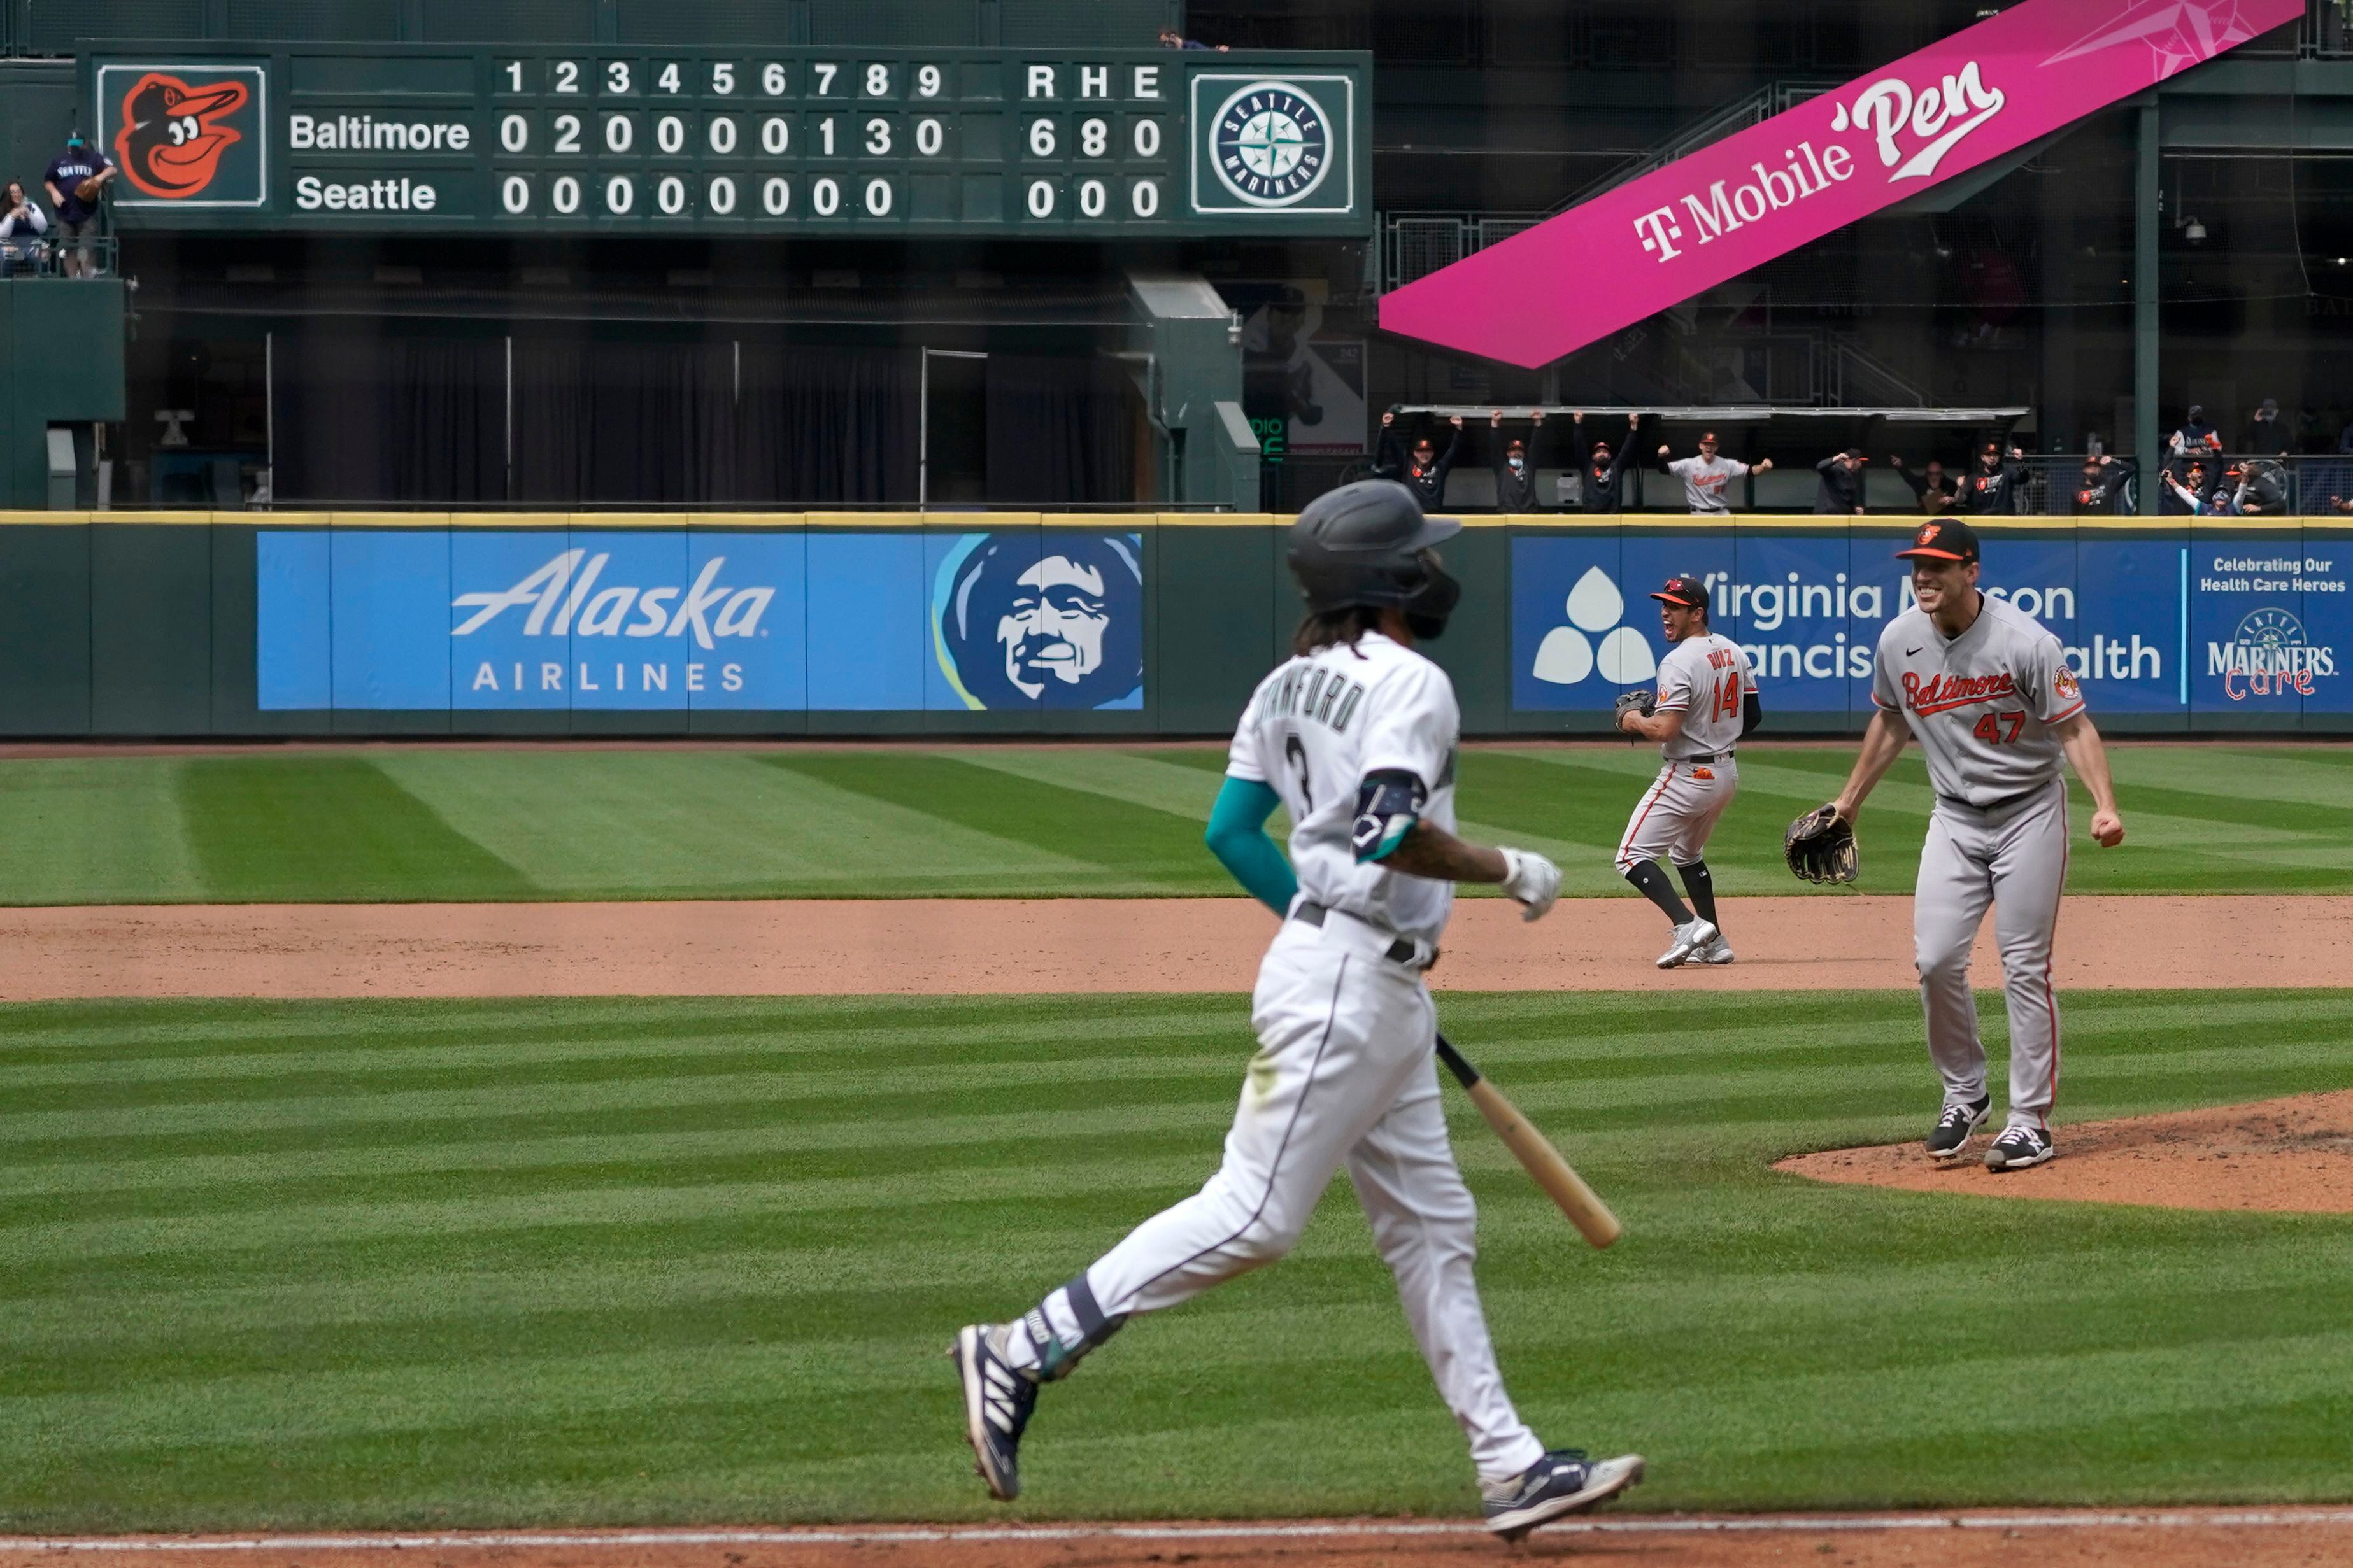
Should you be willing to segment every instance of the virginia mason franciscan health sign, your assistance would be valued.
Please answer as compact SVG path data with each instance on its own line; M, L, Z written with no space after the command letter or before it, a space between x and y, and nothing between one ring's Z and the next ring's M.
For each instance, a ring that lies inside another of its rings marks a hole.
M2028 0L1836 90L1787 110L1382 298L1382 328L1519 365L1540 366L1940 182L2000 156L2303 15L2302 0Z

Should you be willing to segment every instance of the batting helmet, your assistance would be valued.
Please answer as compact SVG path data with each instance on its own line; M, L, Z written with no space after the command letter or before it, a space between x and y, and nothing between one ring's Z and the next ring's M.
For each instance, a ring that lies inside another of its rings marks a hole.
M1459 520L1426 517L1411 490L1395 481L1374 479L1344 485L1318 498L1298 515L1292 528L1287 558L1311 611L1324 612L1356 607L1398 607L1419 637L1436 637L1460 596L1461 585L1439 568L1430 548L1461 531Z

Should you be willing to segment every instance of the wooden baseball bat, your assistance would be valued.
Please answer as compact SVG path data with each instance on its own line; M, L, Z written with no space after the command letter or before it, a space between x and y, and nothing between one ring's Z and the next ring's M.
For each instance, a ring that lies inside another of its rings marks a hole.
M1462 1086L1497 1135L1531 1176L1595 1248L1607 1248L1622 1235L1622 1226L1607 1205L1540 1131L1528 1122L1516 1107L1440 1034L1435 1046L1440 1058Z

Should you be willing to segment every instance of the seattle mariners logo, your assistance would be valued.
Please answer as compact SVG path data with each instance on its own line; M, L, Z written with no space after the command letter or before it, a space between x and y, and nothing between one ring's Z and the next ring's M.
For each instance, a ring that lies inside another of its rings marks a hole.
M2224 693L2232 701L2242 701L2249 696L2290 695L2307 697L2314 694L2316 679L2335 676L2334 647L2309 645L2306 631L2296 616L2285 609L2268 605L2245 615L2228 643L2209 642L2209 676L2221 676Z
M1325 111L1311 94L1290 81L1271 80L1251 83L1229 95L1211 121L1209 134L1212 162L1220 184L1234 196L1254 207L1279 208L1295 205L1316 189L1329 171L1333 154L1332 134Z

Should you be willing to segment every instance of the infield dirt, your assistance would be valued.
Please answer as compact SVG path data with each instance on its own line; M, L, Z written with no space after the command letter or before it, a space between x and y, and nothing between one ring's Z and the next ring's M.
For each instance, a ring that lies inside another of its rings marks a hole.
M0 1001L124 996L369 997L860 994L1247 992L1274 921L1267 910L1240 899L1054 899L39 907L0 910ZM1667 941L1664 921L1634 900L1567 900L1533 925L1502 899L1463 900L1430 983L1438 989L1535 991L1907 989L1914 985L1909 898L1854 895L1726 900L1723 916L1738 963L1660 973L1651 965ZM2064 904L2052 976L2062 989L2294 987L2332 984L2353 973L2353 897L2074 896ZM1978 984L1998 988L2000 967L1989 921L1973 956Z
M2353 1510L2290 1508L2267 1510L2181 1510L2145 1516L2016 1510L1853 1518L1748 1516L1732 1521L1586 1518L1537 1532L1518 1546L1504 1546L1473 1524L1396 1521L1047 1527L899 1526L761 1531L563 1532L560 1536L379 1538L368 1544L310 1537L247 1545L147 1538L112 1547L103 1541L0 1543L0 1568L33 1568L68 1559L110 1568L374 1568L392 1558L442 1568L1140 1568L1158 1564L1198 1564L1205 1568L1277 1563L1295 1568L1399 1568L1532 1561L1620 1564L1627 1568L1735 1568L1761 1563L1833 1564L1840 1568L2010 1568L2021 1563L2148 1568L2297 1568L2353 1561Z

